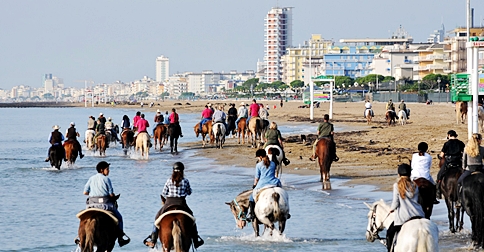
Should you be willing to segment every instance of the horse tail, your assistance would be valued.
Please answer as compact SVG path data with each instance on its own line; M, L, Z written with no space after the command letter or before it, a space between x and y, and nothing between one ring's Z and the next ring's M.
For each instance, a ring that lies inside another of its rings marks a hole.
M97 225L97 219L95 218L91 218L86 220L85 229L85 233L86 235L83 250L83 252L86 251L93 251L94 249L94 237L95 229Z
M417 251L435 251L433 250L428 250L432 247L433 243L433 242L428 241L429 238L432 239L432 237L429 233L429 230L423 229L424 228L419 228L418 230Z
M179 222L178 220L174 220L173 223L172 233L173 241L173 245L175 249L176 252L183 251L182 234Z
M274 209L273 212L274 218L275 220L279 220L280 215L280 211L279 202L280 197L279 193L275 192L272 195L273 201L274 199L273 204Z

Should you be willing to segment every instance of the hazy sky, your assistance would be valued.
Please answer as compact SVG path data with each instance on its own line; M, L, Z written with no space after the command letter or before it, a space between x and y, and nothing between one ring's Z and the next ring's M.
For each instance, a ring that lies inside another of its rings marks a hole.
M119 80L126 82L141 79L144 75L155 78L155 60L157 56L164 55L170 58L170 74L187 71L198 72L203 70L224 71L236 71L255 70L257 60L263 58L264 44L264 17L273 6L293 7L293 45L297 45L310 38L311 34L321 34L326 39L333 39L338 42L342 38L388 38L401 24L416 42L425 42L429 34L440 27L442 19L447 30L460 26L465 26L466 0L278 0L118 0L85 0L79 1L57 0L0 0L0 88L8 89L17 85L42 86L42 77L46 72L62 78L67 86L84 86L76 80L90 79L98 83L109 83ZM484 0L472 0L471 4L475 9L475 24L479 25L484 17Z

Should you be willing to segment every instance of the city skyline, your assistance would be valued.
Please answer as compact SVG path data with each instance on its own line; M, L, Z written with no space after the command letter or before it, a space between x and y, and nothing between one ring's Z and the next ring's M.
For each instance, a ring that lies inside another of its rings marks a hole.
M218 0L205 3L192 0L180 2L85 1L81 2L45 1L17 1L7 0L0 2L0 27L2 31L0 45L0 88L7 89L20 85L39 87L43 85L42 77L48 73L62 77L66 86L82 87L85 83L76 81L89 79L99 83L111 83L118 80L128 82L147 76L155 79L155 58L163 54L170 59L170 75L178 72L212 70L216 72L235 70L240 71L255 70L257 61L264 58L264 18L272 7L293 7L293 47L310 38L311 34L321 34L324 39L332 39L336 42L343 38L388 38L401 24L417 42L426 42L428 36L444 23L448 31L465 24L465 2L422 1L410 0L402 4L381 0L367 0L364 4L349 0L335 1L260 1L252 0L236 3L230 3ZM472 0L471 4L474 9L474 25L479 26L484 15L484 1Z

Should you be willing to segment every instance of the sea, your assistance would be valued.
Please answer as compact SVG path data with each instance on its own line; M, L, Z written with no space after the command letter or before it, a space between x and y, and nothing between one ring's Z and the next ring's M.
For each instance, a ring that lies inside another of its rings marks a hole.
M157 249L149 249L141 242L150 234L156 212L161 206L160 195L164 184L171 174L173 162L181 161L185 164L187 176L194 192L186 199L196 218L200 236L206 241L199 251L386 251L384 246L378 242L366 242L365 233L368 222L367 216L369 209L363 204L382 199L391 201L391 192L382 192L369 185L346 185L347 179L332 176L332 191L322 191L319 176L299 175L283 173L281 180L290 197L290 212L292 216L287 222L284 234L265 235L256 238L250 225L242 230L236 228L234 218L225 202L231 201L239 193L252 187L254 170L245 167L255 167L255 161L249 157L246 164L220 165L199 153L200 141L193 133L193 127L199 120L199 114L181 114L180 119L184 134L180 140L179 155L171 155L166 145L161 153L150 148L149 160L142 159L138 154L129 151L126 156L119 145L112 145L107 149L105 157L84 149L85 157L76 161L75 165L67 167L64 163L60 170L50 167L49 163L44 162L49 147L48 138L54 124L60 125L63 135L72 121L82 136L78 139L82 145L89 115L97 117L102 112L107 117L112 117L114 123L120 124L123 115L134 116L137 111L146 112L146 117L151 123L154 113L137 108L1 108L0 135L0 198L2 202L0 209L0 251L53 251L80 251L75 243L79 222L75 215L85 207L86 196L82 194L84 186L90 176L96 174L95 165L102 160L111 163L109 176L116 194L120 194L119 211L123 215L125 232L131 239L131 243L122 248L116 246L114 251L161 251L159 244ZM440 228L440 251L453 251L466 250L470 243L470 223L466 215L465 230L458 234L451 234L448 230L447 212L443 201L435 206L432 218ZM279 128L284 135L313 133L317 130L314 124L280 124ZM345 131L344 127L336 125L336 132ZM223 152L233 152L230 147L219 150ZM381 179L397 179L390 177Z

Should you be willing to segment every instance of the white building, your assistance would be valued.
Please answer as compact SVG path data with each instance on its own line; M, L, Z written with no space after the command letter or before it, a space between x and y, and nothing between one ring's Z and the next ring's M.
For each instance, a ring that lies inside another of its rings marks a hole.
M285 53L287 48L291 46L292 42L292 7L283 7L285 8L273 7L268 13L265 19L265 36L264 40L265 44L264 59L266 69L264 82L271 83L282 79L283 66L282 65L281 58Z
M156 76L155 80L160 83L168 80L169 76L169 58L166 57L162 55L161 56L156 58Z

